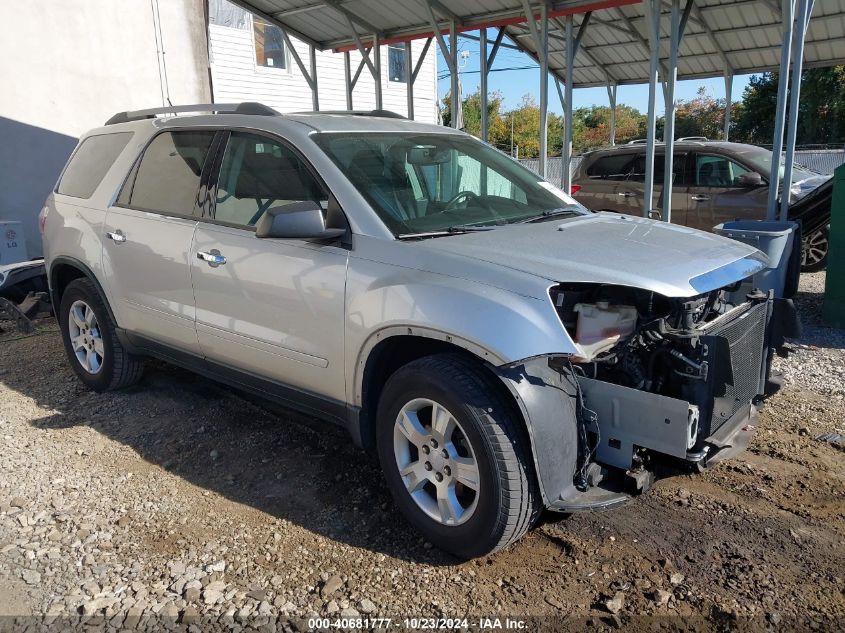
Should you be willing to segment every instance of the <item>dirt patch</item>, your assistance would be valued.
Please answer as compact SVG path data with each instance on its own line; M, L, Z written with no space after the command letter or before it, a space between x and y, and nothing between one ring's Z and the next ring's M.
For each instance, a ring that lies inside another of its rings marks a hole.
M577 629L586 622L646 630L657 621L704 629L740 622L833 630L845 623L845 462L841 448L814 438L845 427L843 385L837 380L795 381L769 401L748 452L701 475L680 475L657 482L650 492L618 510L551 519L510 548L494 556L463 564L431 548L410 529L391 502L375 462L353 447L343 431L256 402L188 372L151 361L140 385L118 393L96 394L85 390L70 372L55 326L47 321L34 336L4 336L0 348L0 615L50 614L75 621L95 616L116 626L140 626L158 616L210 624L286 622L309 616L366 616L555 617ZM784 362L793 375L845 366L845 351L815 343Z

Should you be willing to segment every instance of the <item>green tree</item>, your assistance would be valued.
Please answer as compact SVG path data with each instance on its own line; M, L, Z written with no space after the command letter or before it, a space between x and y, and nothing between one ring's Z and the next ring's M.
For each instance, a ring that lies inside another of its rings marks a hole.
M725 100L712 97L706 93L706 89L702 86L698 89L696 97L688 101L679 100L676 106L675 119L675 138L695 136L701 136L711 139L723 138L725 109ZM662 117L658 126L660 133L659 138L663 138L664 121Z
M845 142L845 65L825 68L808 69L803 72L796 141L797 145L818 144L839 144ZM774 134L774 123L777 101L778 73L765 73L753 76L743 93L742 100L736 107L731 134L733 140L761 144L771 144Z
M573 149L576 154L610 144L610 117L611 111L609 107L595 105L575 109L573 113ZM644 133L646 117L635 108L623 104L616 107L616 142L621 144L642 137Z

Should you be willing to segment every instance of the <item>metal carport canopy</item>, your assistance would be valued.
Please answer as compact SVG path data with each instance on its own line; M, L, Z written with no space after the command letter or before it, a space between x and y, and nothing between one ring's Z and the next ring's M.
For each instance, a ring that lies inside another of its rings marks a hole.
M774 148L787 147L782 176L778 162L774 160L769 177L768 218L787 218L789 195L780 196L780 182L791 182L802 68L845 63L845 0L579 0L535 2L519 0L229 0L281 27L293 58L311 88L314 110L319 110L315 49L330 49L344 53L347 109L353 109L353 89L364 66L374 78L377 110L382 108L381 55L369 55L387 43L426 39L424 54L435 38L451 74L451 95L459 94L457 39L461 32L479 29L481 112L481 139L487 140L487 79L504 34L540 65L539 98L540 113L539 174L545 176L548 157L548 74L553 76L564 113L562 165L569 165L573 146L572 88L606 85L611 106L610 143L615 144L616 91L619 84L649 84L643 214L671 221L672 196L662 196L653 204L658 83L662 83L665 112L664 182L672 182L676 80L723 76L727 95L723 138L727 140L730 127L731 95L734 74L780 70L773 143ZM411 69L411 46L405 47L408 114L413 119L413 88L420 64ZM309 43L310 70L289 43L288 34ZM353 77L349 52L356 49L363 56ZM570 170L562 169L561 188L571 192ZM492 48L488 51L487 28L500 27ZM452 117L452 127L462 127L460 103Z
M239 5L278 24L290 34L321 50L349 51L357 47L348 22L352 22L363 44L369 48L375 34L381 45L433 36L426 5L431 6L444 35L453 19L458 32L504 25L508 36L535 59L538 51L526 22L523 4L517 0L238 0ZM779 67L783 30L780 0L695 0L679 50L678 79L721 77L726 71L736 74L775 70ZM549 29L549 71L563 81L566 63L563 20L554 19L574 14L574 27L579 29L585 13L593 11L575 59L573 87L605 86L609 81L620 85L649 83L649 46L646 19L647 7L639 0L577 0L548 3ZM845 62L845 0L816 0L804 47L804 67L827 66ZM668 25L663 24L661 36L661 58L664 64L669 54ZM539 20L541 5L530 3ZM667 15L671 3L664 2Z

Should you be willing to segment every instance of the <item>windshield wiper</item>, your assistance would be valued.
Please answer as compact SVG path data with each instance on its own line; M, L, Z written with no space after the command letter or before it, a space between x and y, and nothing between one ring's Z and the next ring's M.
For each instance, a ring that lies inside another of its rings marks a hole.
M445 230L449 233L460 233L469 232L488 231L497 228L494 226L462 225L455 225L449 227Z
M399 234L397 239L409 239L433 237L437 237L474 232L480 232L492 230L496 228L495 226L456 225L441 230L430 231L415 233Z
M580 215L580 208L573 206L569 206L567 207L562 207L543 211L540 215L534 216L517 221L515 224L540 222L549 218L566 215Z

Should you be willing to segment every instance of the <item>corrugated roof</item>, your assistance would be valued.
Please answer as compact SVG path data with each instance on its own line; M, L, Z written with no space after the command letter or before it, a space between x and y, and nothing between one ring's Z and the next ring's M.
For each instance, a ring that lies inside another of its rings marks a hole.
M722 76L727 66L736 74L774 70L779 67L782 30L779 0L696 0L680 49L678 77L684 79ZM603 86L608 79L623 84L646 83L648 79L649 57L644 5L638 0L569 0L549 3L550 27L550 71L563 79L565 65L563 16L572 13L575 27L579 28L585 12L592 9L592 16L584 34L574 68L574 87ZM235 0L236 4L273 20L293 35L323 49L347 50L355 46L348 19L368 46L374 31L384 43L432 36L424 0ZM528 29L520 0L429 0L445 33L448 19L455 19L460 31L474 30L486 26L504 26L509 37L528 53L536 57L536 47ZM816 0L806 39L804 58L805 68L845 63L845 0ZM665 2L662 30L661 58L665 63L669 53L669 3Z

